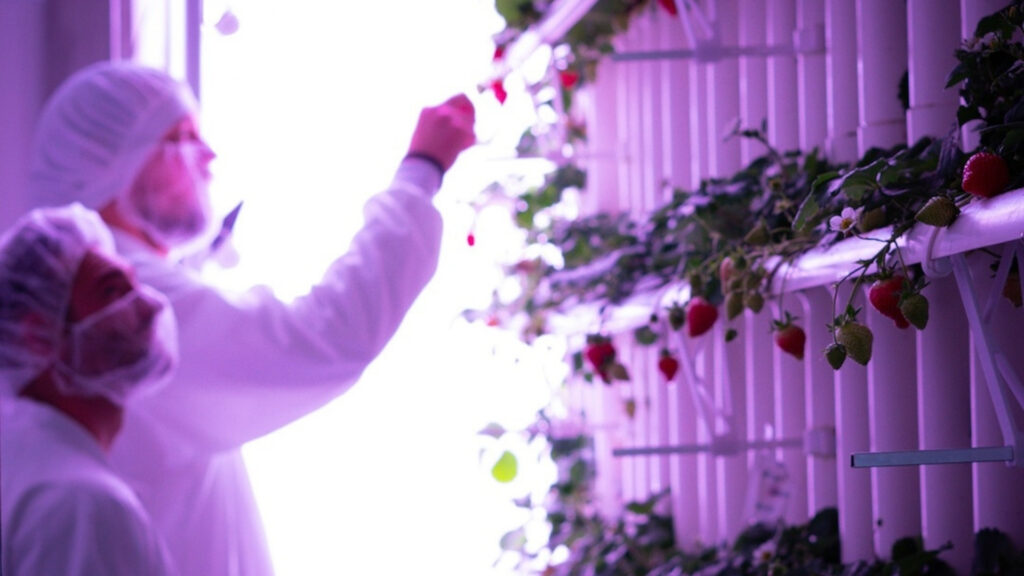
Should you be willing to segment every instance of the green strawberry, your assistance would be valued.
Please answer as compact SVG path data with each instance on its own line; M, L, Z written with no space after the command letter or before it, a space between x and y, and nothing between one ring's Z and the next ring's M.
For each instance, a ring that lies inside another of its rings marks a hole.
M901 312L906 319L917 328L922 330L926 327L929 316L929 303L927 299L919 293L915 293L902 298L899 307Z
M673 303L668 309L668 322L673 330L678 331L685 325L686 311L684 307L678 303Z
M847 354L845 347L842 344L834 343L828 346L825 350L825 355L828 362L834 370L839 370L846 358Z
M744 306L744 298L742 293L737 291L727 293L725 304L727 320L731 320L743 313Z
M848 356L856 362L862 365L866 365L870 360L872 352L873 335L869 328L857 322L847 322L839 327L836 332L836 341L844 347Z
M938 227L945 227L950 225L960 213L960 211L956 204L949 198L945 196L937 196L932 198L916 213L915 218L918 222Z
M758 291L752 291L747 293L746 297L744 299L744 305L756 314L760 312L764 305L764 298Z

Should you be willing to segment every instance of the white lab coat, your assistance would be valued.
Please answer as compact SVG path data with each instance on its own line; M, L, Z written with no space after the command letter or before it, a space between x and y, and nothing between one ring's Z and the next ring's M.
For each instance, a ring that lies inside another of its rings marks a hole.
M239 447L316 410L347 390L389 341L408 310L436 270L441 240L441 218L431 200L440 185L440 173L427 162L410 158L402 163L391 186L366 203L364 227L355 235L346 254L332 264L322 280L308 294L287 305L259 287L242 295L228 295L205 283L186 267L173 265L123 235L116 235L119 250L135 266L139 280L163 292L170 299L179 324L180 364L174 380L157 394L133 404L112 455L113 463L135 489L162 535L181 574L189 576L266 576L273 574L259 517ZM266 234L275 234L272 221L267 223Z
M6 398L0 404L0 529L0 572L6 576L33 576L50 575L73 576L168 576L174 574L167 552L138 500L129 487L112 471L98 442L78 423L54 408L31 400Z

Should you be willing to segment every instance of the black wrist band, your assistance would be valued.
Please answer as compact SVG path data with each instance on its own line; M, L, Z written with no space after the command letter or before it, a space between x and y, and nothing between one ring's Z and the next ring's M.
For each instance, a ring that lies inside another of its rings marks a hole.
M432 157L426 154L415 152L410 152L406 154L405 158L414 158L422 160L427 162L436 167L439 173L443 177L445 170L439 161Z

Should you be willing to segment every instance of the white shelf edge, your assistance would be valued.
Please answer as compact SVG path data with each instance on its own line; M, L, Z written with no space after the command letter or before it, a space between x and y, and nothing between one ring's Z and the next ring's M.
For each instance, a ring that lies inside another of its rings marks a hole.
M935 259L1024 238L1024 189L1017 189L989 199L975 200L965 206L962 213L950 227L940 229L919 223L896 242L907 265L923 262L928 256L928 244L935 235L931 257ZM564 335L592 333L599 328L606 332L617 333L635 329L647 323L652 313L661 311L674 302L685 302L689 295L689 288L684 281L663 287L657 291L634 294L621 303L606 306L604 321L599 320L603 303L591 303L575 307L571 313L554 315L548 318L548 331ZM851 237L825 249L813 249L789 266L783 266L777 273L771 288L773 294L780 293L783 285L787 293L832 284L839 281L853 270L857 260L869 258L880 249L879 239L887 239L891 233L891 227L874 231L863 238Z

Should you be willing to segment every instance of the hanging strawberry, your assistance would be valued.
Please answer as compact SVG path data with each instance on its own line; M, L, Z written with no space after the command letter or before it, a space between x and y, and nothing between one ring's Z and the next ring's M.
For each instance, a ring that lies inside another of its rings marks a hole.
M686 320L688 327L688 332L689 336L694 337L699 336L711 329L718 317L718 312L717 308L701 296L695 296L688 302L687 309Z
M607 384L614 380L626 381L630 378L625 367L616 360L616 350L609 337L598 334L589 334L586 339L586 345L584 349L584 356L590 364L596 374Z
M658 362L658 369L667 382L671 382L678 371L679 367L679 363L678 361L667 348L661 350Z
M826 358L831 367L835 370L839 370L845 361L847 354L845 347L841 344L837 343L833 343L826 348L825 353Z
M496 45L493 55L492 60L496 62L501 60L504 58L505 50L505 45Z
M873 335L869 328L857 322L848 321L837 328L835 334L837 343L841 345L847 356L851 358L856 362L862 365L866 365L870 360L872 353ZM833 359L830 357L830 364Z
M672 303L668 309L668 320L669 324L673 330L678 331L684 326L686 317L686 309L678 303Z
M962 187L965 192L983 198L989 198L998 194L1004 190L1009 183L1009 172L1005 161L999 155L989 152L978 152L970 157L964 166L962 180Z
M572 70L561 70L559 73L559 80L562 87L568 89L575 87L579 80L579 73Z
M471 247L475 245L475 235L472 231L467 234L466 240L467 244L467 245Z
M921 330L925 328L927 324L929 316L929 303L925 296L916 292L902 296L900 301L899 308L902 314L910 324Z
M491 88L495 96L499 103L503 105L507 98L507 93L504 87L502 79L497 79L491 82Z
M777 320L773 322L774 340L777 346L782 350L798 359L803 360L806 340L806 334L802 328L794 323L795 318L787 312L784 320Z
M901 329L909 328L910 324L901 311L899 306L901 293L904 287L905 278L899 274L880 278L873 283L869 289L868 297L870 302L881 314L894 320L897 327Z

